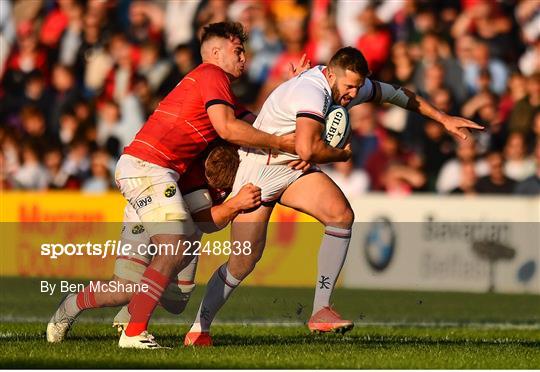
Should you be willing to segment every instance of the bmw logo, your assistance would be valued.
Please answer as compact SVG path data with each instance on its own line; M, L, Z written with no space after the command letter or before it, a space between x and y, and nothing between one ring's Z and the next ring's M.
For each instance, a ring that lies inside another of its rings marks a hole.
M383 271L391 263L395 248L395 232L391 221L385 217L378 217L370 224L364 245L364 251L365 257L370 266L376 271Z

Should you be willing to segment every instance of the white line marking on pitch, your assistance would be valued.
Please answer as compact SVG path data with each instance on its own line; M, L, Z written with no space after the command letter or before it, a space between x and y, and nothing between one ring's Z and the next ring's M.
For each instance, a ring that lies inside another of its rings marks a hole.
M410 327L433 328L465 328L523 330L540 330L540 323L529 324L525 323L495 322L410 322L372 322L358 321L354 323L356 327ZM254 321L218 321L214 322L215 325L226 326L246 326L275 327L293 327L304 326L305 322L297 321L252 320ZM44 325L48 322L49 318L41 317L7 315L0 317L0 322L9 323L43 323ZM152 320L152 323L166 325L166 324L177 325L184 323L187 325L187 321L180 319L175 320L170 318L159 317ZM103 318L78 319L79 323L94 324L104 323L108 325L113 322ZM2 333L0 333L0 338L2 337Z

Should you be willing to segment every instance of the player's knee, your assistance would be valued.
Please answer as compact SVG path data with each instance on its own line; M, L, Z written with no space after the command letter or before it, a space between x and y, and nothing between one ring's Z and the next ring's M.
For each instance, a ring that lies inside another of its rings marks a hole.
M335 205L329 210L323 223L326 225L336 225L343 228L351 228L355 218L354 213L351 207L347 203L340 205Z
M254 269L259 259L255 257L249 257L248 259L236 260L236 262L229 262L228 269L232 276L238 280L242 280L246 278Z

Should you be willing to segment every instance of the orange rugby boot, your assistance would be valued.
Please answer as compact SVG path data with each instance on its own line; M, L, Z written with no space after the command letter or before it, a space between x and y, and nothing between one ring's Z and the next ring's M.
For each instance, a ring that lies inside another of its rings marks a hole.
M185 337L184 341L184 345L187 346L212 346L212 339L209 333L210 332L188 332Z
M339 333L343 334L351 330L354 326L353 322L349 320L343 320L339 314L334 310L330 307L325 307L320 310L311 317L308 322L308 326L309 330L313 333L326 333L330 332Z

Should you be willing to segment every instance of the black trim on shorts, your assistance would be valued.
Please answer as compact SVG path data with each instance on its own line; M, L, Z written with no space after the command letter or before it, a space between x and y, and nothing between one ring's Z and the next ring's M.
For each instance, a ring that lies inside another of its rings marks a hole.
M298 114L297 112L296 118L303 117L309 118L314 120L322 124L325 124L325 119L315 114L303 112L299 112Z
M260 204L266 207L274 207L278 202L280 198L270 201L263 202Z
M205 103L205 108L207 111L209 107L216 104L223 104L230 107L234 109L234 105L227 101L220 99L214 99L209 101Z

